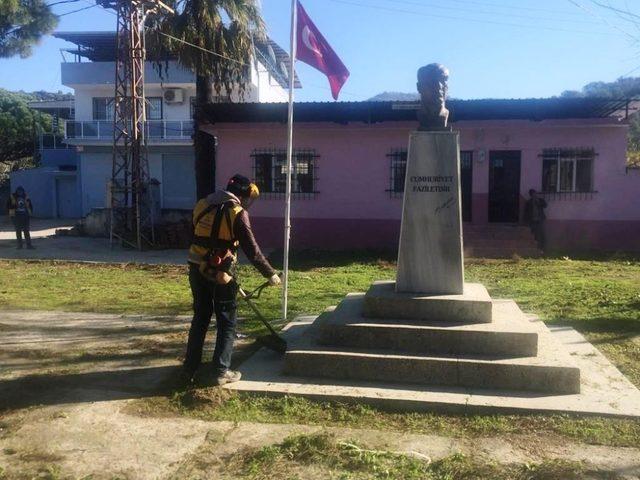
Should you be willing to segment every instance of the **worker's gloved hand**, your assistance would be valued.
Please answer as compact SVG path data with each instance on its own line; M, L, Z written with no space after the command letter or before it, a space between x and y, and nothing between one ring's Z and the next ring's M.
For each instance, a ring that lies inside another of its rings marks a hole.
M276 273L269 278L268 282L270 286L277 286L281 284L281 280L279 276Z

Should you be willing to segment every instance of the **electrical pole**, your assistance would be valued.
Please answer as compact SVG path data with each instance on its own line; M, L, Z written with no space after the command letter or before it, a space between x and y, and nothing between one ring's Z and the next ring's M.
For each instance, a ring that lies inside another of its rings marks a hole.
M113 143L112 174L109 187L110 199L110 242L112 246L116 239L140 250L154 244L153 198L149 186L149 169L146 145L146 110L144 88L144 76L146 52L144 32L146 16L161 11L173 13L172 9L158 0L97 0L103 7L114 9L117 13L117 27L115 79L115 90L113 102Z

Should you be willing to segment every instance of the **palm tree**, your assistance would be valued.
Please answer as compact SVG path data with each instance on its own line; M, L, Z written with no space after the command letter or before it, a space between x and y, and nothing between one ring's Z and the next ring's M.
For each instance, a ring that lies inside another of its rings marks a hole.
M232 91L237 90L242 98L250 76L250 65L254 52L254 41L261 41L265 35L265 25L260 13L259 0L175 0L173 3L176 13L162 18L158 27L160 34L156 41L168 49L169 53L176 57L182 66L194 72L196 76L196 93L194 115L194 141L197 199L204 197L215 190L215 139L205 132L200 131L199 126L203 120L204 106L214 101L214 95L230 95Z

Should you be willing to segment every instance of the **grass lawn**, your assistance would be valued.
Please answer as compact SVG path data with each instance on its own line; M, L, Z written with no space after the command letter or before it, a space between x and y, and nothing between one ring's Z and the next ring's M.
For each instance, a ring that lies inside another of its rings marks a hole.
M573 260L564 258L544 259L488 260L469 260L466 264L466 280L485 284L494 298L514 298L524 311L538 314L547 322L569 324L584 334L640 388L640 259ZM640 421L592 418L578 419L560 415L544 416L467 416L424 414L394 414L363 406L315 403L303 399L251 397L236 395L221 399L218 388L176 392L173 396L142 400L132 406L139 415L179 414L214 420L222 420L337 425L459 436L481 436L523 434L551 436L604 445L640 447ZM93 265L56 262L0 261L0 309L36 309L125 313L186 314L190 312L190 294L186 277L186 267ZM333 254L307 252L292 258L290 316L319 313L328 306L336 304L347 292L364 291L373 280L394 278L394 260L390 255L369 253ZM279 289L267 289L258 303L268 318L279 319ZM290 456L286 450L292 446L282 444L273 451L259 453L258 457L238 460L260 479L261 455ZM263 281L250 267L240 267L240 277L247 290L258 285ZM243 325L244 331L258 331L260 327L242 303L240 314L248 319ZM328 445L337 456L332 462L343 462L344 448ZM452 459L457 468L467 468L461 459ZM419 469L425 466L411 464L406 468ZM375 460L384 463L390 458L382 457ZM521 472L512 472L515 479Z
M485 284L494 298L514 298L525 312L537 313L547 322L569 324L581 332L610 358L636 385L640 386L640 259L574 260L563 258L545 259L493 260L469 260L466 264L466 280ZM159 266L74 264L66 262L36 261L0 261L0 308L159 314L190 314L191 302L185 267ZM335 305L348 292L365 291L374 279L392 279L396 273L391 255L364 252L331 254L319 252L305 252L291 257L290 318L303 314L318 314L331 305ZM280 289L266 289L258 304L265 315L278 323L280 308ZM254 288L264 280L251 267L243 266L240 270L240 278L246 289ZM248 333L260 328L245 305L240 301L240 315L248 318L242 327Z

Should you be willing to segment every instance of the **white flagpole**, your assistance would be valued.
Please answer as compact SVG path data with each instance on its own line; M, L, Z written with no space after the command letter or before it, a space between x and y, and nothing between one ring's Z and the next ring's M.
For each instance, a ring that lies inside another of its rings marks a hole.
M291 199L292 179L293 131L293 109L295 77L295 65L297 41L296 37L297 31L297 0L291 0L291 7L290 57L289 84L288 125L287 160L286 181L285 223L284 228L284 251L283 274L282 309L283 320L287 318L288 308L289 264L289 255L291 224Z

